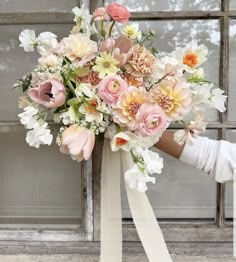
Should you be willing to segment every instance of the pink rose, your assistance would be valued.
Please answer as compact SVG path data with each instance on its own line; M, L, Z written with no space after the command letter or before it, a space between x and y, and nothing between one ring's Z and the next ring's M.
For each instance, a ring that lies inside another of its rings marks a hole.
M104 101L109 104L113 104L116 103L120 95L124 90L128 88L128 85L125 80L124 80L119 76L107 76L99 83L97 87L99 96Z
M122 23L127 22L128 22L130 16L130 12L128 11L126 7L117 3L112 3L108 5L106 9L107 13L111 16L114 21Z
M142 104L138 111L136 115L137 125L137 129L140 133L141 134L145 136L151 136L156 134L164 129L166 125L167 119L165 114L163 110L156 104L151 104L146 103Z
M109 20L110 18L105 8L103 7L99 7L101 8L98 8L94 11L93 16L94 20L97 21L105 20Z
M95 142L95 137L94 133L90 130L84 127L81 127L76 124L72 125L68 128L62 133L62 144L59 150L63 153L70 154L72 158L73 159L78 161L87 160L90 158Z
M36 88L33 88L29 89L28 94L31 99L35 102L49 108L54 108L62 106L65 102L66 98L65 93L65 89L64 85L60 82L56 80L47 80L47 81L43 83Z

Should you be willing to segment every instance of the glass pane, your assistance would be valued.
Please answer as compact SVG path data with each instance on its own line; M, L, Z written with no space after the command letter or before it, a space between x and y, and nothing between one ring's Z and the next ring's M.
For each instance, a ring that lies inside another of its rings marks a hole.
M0 44L0 77L1 81L0 98L0 103L1 107L0 114L0 121L13 121L18 120L17 113L19 113L17 103L17 99L22 90L12 90L12 86L15 81L20 78L26 73L32 70L36 66L37 62L37 54L24 52L23 48L20 48L19 45L18 37L21 31L26 28L32 29L36 29L37 34L44 31L50 31L58 35L59 39L63 36L67 36L71 28L71 25L63 25L57 24L59 25L4 25L0 26L1 35Z
M144 32L150 29L154 29L156 33L155 44L157 49L161 51L167 52L171 52L178 46L183 46L189 42L193 39L197 39L199 43L204 44L208 47L209 51L208 61L203 65L207 79L218 85L219 73L219 51L220 35L219 20L184 20L182 21L153 21L139 22L141 28ZM214 110L209 110L206 115L206 119L212 121L218 121L218 113Z
M230 0L230 8L232 9L236 9L236 0Z
M17 12L42 12L69 11L74 7L77 6L79 1L75 0L56 0L58 1L52 0L39 0L41 1L33 0L23 0L19 1L11 0L1 0L0 3L0 13Z
M141 11L139 12L146 11L167 11L194 10L207 10L205 11L214 10L219 10L220 8L220 0L187 0L189 1L183 0L158 0L160 1L152 0L145 0L147 1L139 0L128 0L130 1L123 0L119 0L115 2L125 5L130 11ZM110 3L114 2L113 0L105 0L106 3Z
M80 163L71 160L69 156L61 154L58 147L55 143L52 147L43 146L39 149L35 149L28 146L25 141L25 137L26 133L23 127L19 126L11 127L2 127L0 129L0 145L0 164L1 168L0 177L0 222L10 223L10 221L18 223L26 218L28 223L37 223L42 221L56 223L56 222L69 223L79 223L79 218L81 218L81 186Z
M155 185L149 184L149 188L147 193L156 215L159 218L175 219L176 218L214 218L216 210L215 204L216 202L216 183L204 173L196 169L189 165L185 164L180 161L166 155L160 152L160 153L164 158L164 170L162 174L157 176L157 181ZM130 218L129 208L127 203L125 190L123 186L123 192L122 196L125 196L122 201L123 215L124 218ZM209 130L206 135L217 140L217 130Z
M229 182L230 183L226 183L226 189L225 206L225 217L228 218L233 218L233 183ZM227 133L227 140L231 142L236 143L236 129L234 130L228 130Z
M236 99L236 87L235 89L236 83L236 73L235 75L236 60L236 20L232 20L230 26L230 41L229 60L229 87L228 106L228 120L231 121L236 121L236 113L235 115L236 105L235 103Z

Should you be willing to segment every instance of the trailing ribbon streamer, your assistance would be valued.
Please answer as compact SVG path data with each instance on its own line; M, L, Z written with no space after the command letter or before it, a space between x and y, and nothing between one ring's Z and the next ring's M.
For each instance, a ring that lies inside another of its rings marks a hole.
M122 226L121 203L120 176L121 170L121 161L120 152L111 152L109 140L105 139L103 149L102 167L101 176L101 247L100 262L122 262Z
M122 159L123 172L133 166L133 162L130 153L122 151L121 154L118 152L111 152L110 146L107 140L105 141L103 151L103 156L101 180L101 249L100 262L122 262L122 224L121 207L120 184L121 161ZM163 235L159 226L152 208L148 199L145 193L130 189L126 184L127 196L131 212L138 234L148 258L150 262L172 262L172 260L165 243Z

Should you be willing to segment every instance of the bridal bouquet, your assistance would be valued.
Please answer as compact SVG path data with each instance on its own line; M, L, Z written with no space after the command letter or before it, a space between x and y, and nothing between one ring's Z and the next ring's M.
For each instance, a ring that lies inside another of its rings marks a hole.
M15 87L21 87L27 95L19 97L19 107L24 110L19 116L21 122L27 130L26 141L29 145L37 148L41 145L50 145L53 139L48 122L50 117L55 123L61 123L61 128L55 140L60 147L60 151L71 156L74 161L89 160L94 147L96 136L103 135L110 140L111 151L123 150L131 153L133 161L133 167L125 171L125 180L130 187L139 191L147 191L147 182L155 183L155 177L149 175L162 172L163 160L158 154L148 149L157 142L165 129L172 123L184 125L184 130L176 131L175 138L178 143L191 142L191 137L199 134L205 130L206 124L203 120L203 111L213 108L224 111L225 97L223 91L204 79L204 72L201 66L207 59L208 49L203 45L199 45L194 41L167 54L155 49L152 45L155 32L151 30L147 32L142 32L136 23L129 23L130 12L123 6L114 2L105 7L98 8L92 15L83 7L73 9L75 24L69 35L59 41L56 35L50 32L42 32L37 37L33 30L25 30L19 35L20 45L26 52L39 51L38 66L32 71L16 82Z

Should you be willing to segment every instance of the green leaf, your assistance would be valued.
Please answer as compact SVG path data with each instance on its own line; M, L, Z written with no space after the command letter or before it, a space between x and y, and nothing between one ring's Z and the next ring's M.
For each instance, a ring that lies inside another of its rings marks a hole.
M79 104L79 100L77 98L73 98L69 100L68 100L67 104L70 106L78 105Z

